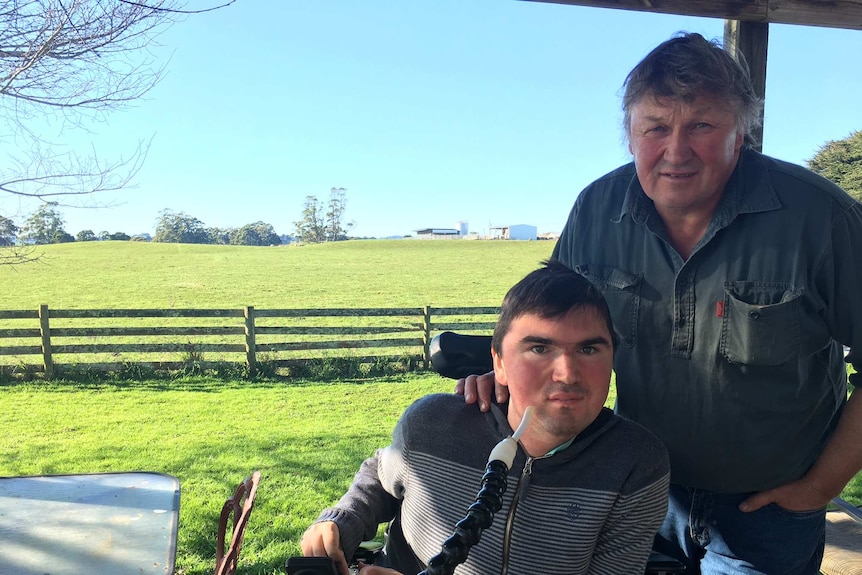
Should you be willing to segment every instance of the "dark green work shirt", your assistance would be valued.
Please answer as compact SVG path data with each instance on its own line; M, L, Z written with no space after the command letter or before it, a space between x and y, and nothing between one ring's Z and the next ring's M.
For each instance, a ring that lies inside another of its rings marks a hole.
M686 262L671 246L657 212L639 184L633 164L624 166L594 182L579 195L553 255L591 280L607 295L619 341L615 359L618 412L655 432L669 448L673 483L721 492L749 492L773 487L800 478L813 464L834 429L846 399L847 383L842 344L852 347L848 360L862 370L862 206L833 184L803 168L744 150L704 237Z

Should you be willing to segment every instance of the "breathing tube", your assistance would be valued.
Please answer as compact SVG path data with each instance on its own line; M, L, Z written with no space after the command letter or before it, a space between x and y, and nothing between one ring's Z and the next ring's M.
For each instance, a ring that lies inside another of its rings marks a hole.
M526 407L522 419L515 432L498 443L491 451L485 471L481 481L482 486L474 502L468 509L466 516L456 524L454 532L442 545L441 552L430 559L427 568L417 575L452 575L457 565L466 561L469 549L478 542L483 531L491 525L495 513L500 510L503 504L503 496L507 486L506 479L517 452L518 441L526 429L533 412L533 407Z

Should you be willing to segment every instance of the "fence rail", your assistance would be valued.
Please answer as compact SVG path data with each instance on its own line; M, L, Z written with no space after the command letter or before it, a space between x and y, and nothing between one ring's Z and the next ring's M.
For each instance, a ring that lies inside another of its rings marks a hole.
M228 309L51 309L43 304L38 310L0 310L0 367L41 370L47 378L52 378L61 367L83 367L96 371L114 370L134 365L171 369L183 366L191 355L204 366L216 363L244 363L250 376L254 376L262 355L272 365L283 366L322 357L351 357L361 361L378 361L382 359L407 359L428 368L430 340L437 333L449 330L467 333L490 333L497 318L499 307L411 308L256 309L252 306Z

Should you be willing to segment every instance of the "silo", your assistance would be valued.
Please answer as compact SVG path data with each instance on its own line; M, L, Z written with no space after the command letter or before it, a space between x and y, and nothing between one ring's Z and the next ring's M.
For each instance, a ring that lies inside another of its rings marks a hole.
M456 227L459 231L459 235L464 236L468 235L468 222L466 221L458 221Z

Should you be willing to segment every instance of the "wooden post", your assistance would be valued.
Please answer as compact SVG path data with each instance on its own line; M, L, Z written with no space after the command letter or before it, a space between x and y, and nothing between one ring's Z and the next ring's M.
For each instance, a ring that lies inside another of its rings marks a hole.
M48 304L42 304L39 309L40 329L42 349L44 372L47 379L53 379L54 373L54 368L50 336L49 315Z
M253 306L244 306L245 330L245 341L247 362L249 377L252 378L256 376L256 354L255 331L255 319Z
M430 365L430 353L431 331L431 306L425 306L423 310L423 369L427 370Z
M760 115L761 122L759 127L752 131L752 136L755 140L752 147L758 151L762 151L763 137L763 127L768 44L768 23L746 22L734 20L725 20L724 35L724 48L738 60L742 58L748 65L755 93L761 100Z

